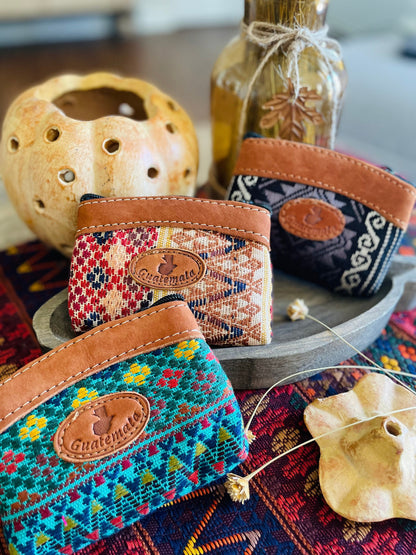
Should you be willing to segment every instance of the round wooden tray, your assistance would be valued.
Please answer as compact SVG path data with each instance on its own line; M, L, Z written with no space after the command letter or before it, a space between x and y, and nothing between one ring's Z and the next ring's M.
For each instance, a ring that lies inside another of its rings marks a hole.
M394 310L408 310L416 306L416 258L396 255L380 291L372 298L352 298L339 295L311 283L280 273L275 273L274 290L273 342L266 346L213 348L235 389L252 389L268 387L280 379L302 370L311 370L304 376L316 374L315 368L336 365L354 354L353 350L315 322L308 320L292 322L286 316L286 308L295 298L302 298L308 306L311 314L333 328L357 348L363 350L379 336ZM70 326L67 306L67 290L65 289L46 302L34 315L33 326L43 350L49 350L76 336ZM295 377L287 379L286 384L302 378Z

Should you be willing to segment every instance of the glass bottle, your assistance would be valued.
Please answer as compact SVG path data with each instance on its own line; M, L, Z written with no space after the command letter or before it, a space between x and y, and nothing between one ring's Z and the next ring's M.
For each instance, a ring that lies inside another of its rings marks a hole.
M241 142L239 128L244 99L251 86L242 134L254 132L266 137L277 137L327 147L331 147L331 136L338 123L339 110L346 83L346 74L343 62L339 59L328 67L318 49L309 46L300 51L297 64L300 90L297 99L299 110L293 110L294 96L294 84L288 73L288 58L281 48L275 52L267 62L255 81L250 84L254 74L265 54L265 48L251 42L243 32L231 41L219 56L211 74L211 114L213 153L213 161L211 181L214 195L224 196L232 175ZM244 24L249 25L254 21L283 25L290 28L305 27L312 31L318 31L324 26L329 0L245 0Z

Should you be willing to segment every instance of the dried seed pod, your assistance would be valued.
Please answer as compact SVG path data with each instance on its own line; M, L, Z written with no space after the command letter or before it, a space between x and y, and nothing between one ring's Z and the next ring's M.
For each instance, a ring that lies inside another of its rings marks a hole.
M321 453L319 465L319 478L322 492L329 506L337 513L350 520L362 522L375 522L393 518L405 518L416 520L415 446L416 442L416 409L389 415L387 413L411 407L416 408L416 396L384 375L371 373L364 376L351 391L314 401L304 411L305 422L313 437L333 431L329 436L317 440ZM340 429L356 422L360 423L348 428Z

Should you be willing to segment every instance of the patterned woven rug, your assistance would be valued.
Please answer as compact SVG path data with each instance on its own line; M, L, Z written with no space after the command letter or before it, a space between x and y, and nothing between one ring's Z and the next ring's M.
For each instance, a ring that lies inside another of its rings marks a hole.
M79 555L96 555L173 554L198 555L207 553L230 554L304 554L369 555L408 554L416 552L416 522L400 519L374 524L358 524L342 518L333 512L325 503L320 490L318 478L319 448L314 442L281 459L251 480L251 499L243 505L233 503L223 489L223 481L173 502L106 540L100 540L92 547L82 550ZM68 262L35 241L0 253L0 377L5 377L41 353L30 326L30 318L39 306L67 284ZM237 472L242 475L247 474L277 454L310 438L303 421L303 410L313 399L349 390L362 375L362 371L333 370L300 382L276 389L262 404L252 429L258 438L251 448L249 459ZM394 314L389 326L366 353L381 365L416 373L416 311ZM239 391L237 395L245 420L250 414L263 391ZM414 253L414 225L401 252L408 254ZM1 538L0 554L8 554L6 542ZM72 554L71 546L65 546L61 553Z

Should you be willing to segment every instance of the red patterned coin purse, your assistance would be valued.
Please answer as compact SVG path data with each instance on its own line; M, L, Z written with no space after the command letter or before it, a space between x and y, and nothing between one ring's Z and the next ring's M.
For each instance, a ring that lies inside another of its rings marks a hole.
M19 370L0 383L0 516L10 553L29 555L47 555L74 552L115 533L163 505L224 476L247 457L248 444L244 434L241 414L230 383L216 358L206 343L190 310L184 301L170 300L139 313L98 327L58 347Z
M92 199L81 202L78 217L78 227L72 260L69 287L69 312L74 331L82 331L141 310L165 295L180 291L188 303L208 343L212 345L256 345L270 343L271 337L272 278L269 250L270 214L267 209L238 202L209 200L186 197L137 197L133 198L106 198Z

